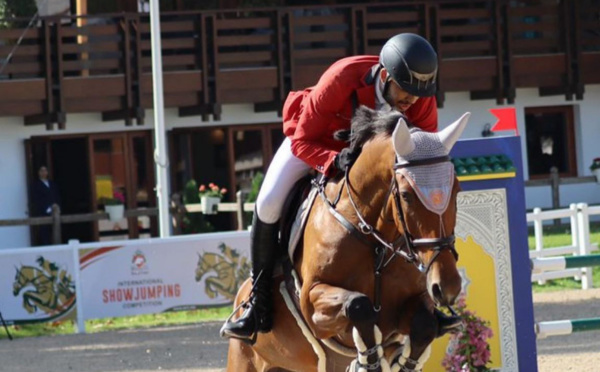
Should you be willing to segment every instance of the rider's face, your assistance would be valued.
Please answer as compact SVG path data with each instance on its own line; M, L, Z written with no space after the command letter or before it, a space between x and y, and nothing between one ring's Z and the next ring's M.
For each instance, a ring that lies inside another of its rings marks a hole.
M416 103L419 97L410 94L401 88L395 81L391 80L386 91L384 93L384 98L389 105L396 110L400 112L404 113L415 103ZM381 71L380 77L384 83L387 76L387 72L384 68Z

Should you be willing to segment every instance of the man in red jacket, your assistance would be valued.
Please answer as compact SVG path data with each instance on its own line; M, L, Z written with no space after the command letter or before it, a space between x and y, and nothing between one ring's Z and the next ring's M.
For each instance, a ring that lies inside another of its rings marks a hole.
M290 92L284 104L283 111L284 131L286 138L278 150L268 170L257 198L251 234L252 270L253 289L248 306L240 318L232 322L226 322L220 331L223 336L246 339L258 332L269 332L272 325L271 311L272 307L271 281L278 238L278 224L285 199L294 184L309 172L311 168L329 176L351 164L357 155L346 148L347 143L334 139L333 132L350 128L350 122L354 109L361 104L377 110L396 110L404 113L414 125L426 131L437 132L437 107L434 95L436 91L437 55L427 40L415 34L404 33L394 36L385 43L379 56L357 56L341 59L328 68L315 86L302 91Z

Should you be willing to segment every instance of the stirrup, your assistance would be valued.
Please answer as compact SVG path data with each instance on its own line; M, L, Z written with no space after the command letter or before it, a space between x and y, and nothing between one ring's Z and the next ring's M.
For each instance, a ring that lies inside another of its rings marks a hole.
M235 308L225 321L223 325L220 330L220 336L223 338L232 338L241 340L251 345L255 343L257 339L259 331L258 332L259 321L258 316L255 309L253 314L254 320L254 329L252 334L248 337L239 336L231 333L227 333L225 329L227 325L232 323L232 319L239 310L239 309L244 308L248 309L256 304L252 304L252 300L257 296L255 291L259 281L263 273L262 269L253 281L249 296L247 300L241 301L239 305Z
M256 324L258 320L256 314L252 314L255 319L255 328L253 332L249 337L245 337L239 336L235 334L226 332L226 326L232 323L232 319L240 308L247 308L252 305L250 305L250 301L254 295L251 295L249 301L242 301L232 312L225 321L223 325L220 330L220 337L225 338L231 338L240 340L250 345L254 345L256 341L258 336L258 332Z

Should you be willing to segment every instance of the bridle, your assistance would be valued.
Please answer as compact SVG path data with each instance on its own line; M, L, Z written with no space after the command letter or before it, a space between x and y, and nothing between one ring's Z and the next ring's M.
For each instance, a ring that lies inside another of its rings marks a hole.
M399 194L399 188L395 175L392 179L392 184L394 200L403 229L405 240L409 252L414 255L416 254L416 248L423 247L428 247L436 253L434 255L425 268L424 273L428 272L432 264L439 255L445 249L450 250L457 262L458 260L458 253L454 247L455 237L453 233L446 237L432 238L424 238L414 239L408 228ZM450 156L441 156L425 159L408 161L401 163L395 163L393 167L394 173L398 173L398 169L415 166L429 165L447 162L450 162Z
M441 252L448 249L458 262L458 254L454 246L455 240L454 233L446 237L430 238L415 238L409 231L401 201L399 188L396 174L401 168L442 163L451 161L449 155L431 158L401 162L396 162L393 167L394 174L390 183L388 194L386 200L393 196L399 218L404 232L392 242L385 239L380 231L366 221L353 198L350 190L349 167L345 170L343 183L335 200L331 202L325 194L325 185L327 181L325 178L312 182L318 189L319 194L327 206L330 213L356 238L367 245L373 248L376 256L375 261L375 292L374 307L376 311L380 311L381 291L381 272L392 260L398 256L415 265L419 271L426 275ZM349 220L336 210L336 206L344 189L355 213L359 220L358 227L354 226ZM433 257L425 264L418 255L418 248L427 247L434 252ZM389 258L385 260L386 249L392 253ZM377 242L370 240L367 236L372 236Z

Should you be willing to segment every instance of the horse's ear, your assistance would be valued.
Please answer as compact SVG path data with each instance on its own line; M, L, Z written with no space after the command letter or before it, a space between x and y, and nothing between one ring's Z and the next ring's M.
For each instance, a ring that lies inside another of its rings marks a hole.
M460 117L460 118L438 133L440 141L444 146L449 153L464 130L471 114L470 112L467 112Z
M412 139L405 119L402 116L398 121L392 135L393 145L396 153L400 158L413 152L415 148L415 145Z

